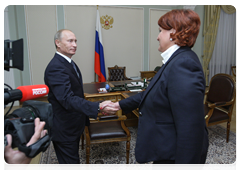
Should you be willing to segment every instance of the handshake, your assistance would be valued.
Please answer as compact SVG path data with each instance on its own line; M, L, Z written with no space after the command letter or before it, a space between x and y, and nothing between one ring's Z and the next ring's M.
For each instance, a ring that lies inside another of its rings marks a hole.
M114 103L110 101L105 101L99 104L100 112L104 115L111 115L115 114L118 110L121 110L119 103L119 102Z

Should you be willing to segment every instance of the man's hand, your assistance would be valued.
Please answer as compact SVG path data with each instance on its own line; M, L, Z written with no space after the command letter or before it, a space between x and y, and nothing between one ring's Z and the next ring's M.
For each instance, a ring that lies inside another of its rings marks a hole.
M36 142L41 138L46 135L47 131L48 130L43 130L44 126L45 126L45 122L43 120L41 123L39 118L36 118L34 124L35 122L35 132L33 136L32 136L30 140L26 145L26 146L30 146L32 144Z
M104 115L107 114L114 114L119 110L121 109L118 103L119 102L114 103L110 101L105 101L101 103L100 104L100 110Z

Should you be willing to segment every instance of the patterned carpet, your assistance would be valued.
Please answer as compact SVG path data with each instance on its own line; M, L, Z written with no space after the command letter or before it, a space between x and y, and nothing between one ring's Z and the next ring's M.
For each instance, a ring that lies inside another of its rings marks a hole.
M218 125L214 126L208 127L209 133L209 149L207 158L206 163L209 164L233 164L236 160L236 134L230 131L230 136L228 144L226 142L226 129ZM104 144L96 144L91 146L90 153L90 164L126 164L126 142L114 142L114 143ZM53 146L52 147L52 143L49 148L43 153L40 160L40 164L58 164L58 160L57 160ZM134 150L136 141L137 131L137 127L129 127L131 134L130 156L129 160L130 164L138 164L135 159L135 155ZM86 163L86 147L83 151L80 146L79 152L81 165Z

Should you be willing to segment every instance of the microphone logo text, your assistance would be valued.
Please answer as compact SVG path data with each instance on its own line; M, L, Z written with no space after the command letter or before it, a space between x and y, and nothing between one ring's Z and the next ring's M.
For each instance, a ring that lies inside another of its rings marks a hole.
M40 88L36 89L32 89L33 93L33 95L39 95L47 93L47 92L46 88Z

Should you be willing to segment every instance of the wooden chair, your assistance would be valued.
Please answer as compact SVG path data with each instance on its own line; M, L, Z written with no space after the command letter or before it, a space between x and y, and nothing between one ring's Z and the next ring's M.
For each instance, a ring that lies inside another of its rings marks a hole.
M133 80L127 77L126 76L126 67L119 67L116 65L113 67L108 67L108 72L109 74L108 81L114 81L129 80Z
M238 77L238 66L232 66L231 69L234 77Z
M150 78L154 77L157 72L155 71L140 71L140 74L142 79L145 78L149 79Z
M212 78L210 82L209 89L206 93L206 100L204 106L205 114L205 118L207 127L210 126L225 122L227 122L227 133L226 142L228 142L229 138L230 126L231 118L236 96L236 87L235 82L231 76L227 74L218 74L213 77Z
M236 66L232 66L231 69L235 82L236 82Z
M129 162L130 140L131 139L130 132L127 127L126 128L124 121L128 118L124 115L122 115L122 110L120 110L114 115L104 116L103 114L99 113L97 119L90 119L90 126L86 126L85 128L86 142L86 163L89 164L90 152L90 145L95 144L101 143L116 142L126 141L126 161L127 165ZM86 99L92 101L107 100L111 99L113 102L118 101L122 99L121 93L110 93L112 94L107 94L91 96L85 96Z
M155 71L140 71L140 74L142 79L145 78L150 79L148 78L153 78L158 71L161 67L162 66L158 66L153 70Z

